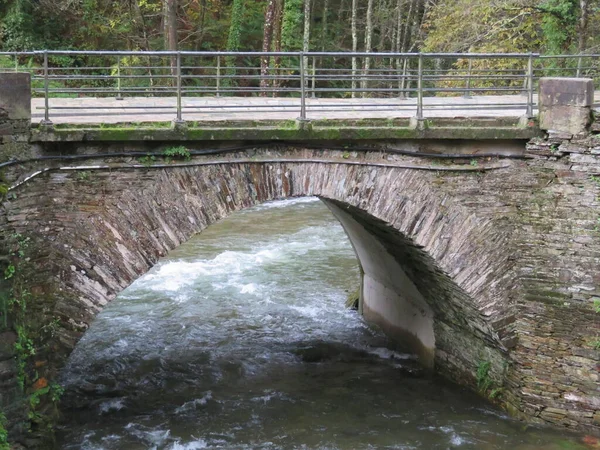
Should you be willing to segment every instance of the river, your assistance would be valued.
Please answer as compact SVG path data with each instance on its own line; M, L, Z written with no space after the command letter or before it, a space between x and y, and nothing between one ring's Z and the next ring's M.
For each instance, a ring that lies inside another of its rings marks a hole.
M64 420L58 432L60 448L81 450L146 449L158 450L237 449L579 449L579 437L522 425L468 391L435 378L423 376L413 356L400 352L379 331L366 325L356 312L344 307L348 293L359 285L359 271L353 250L340 225L321 202L311 197L270 203L240 212L212 226L171 253L125 291L100 314L75 349L60 379L65 388L63 403Z

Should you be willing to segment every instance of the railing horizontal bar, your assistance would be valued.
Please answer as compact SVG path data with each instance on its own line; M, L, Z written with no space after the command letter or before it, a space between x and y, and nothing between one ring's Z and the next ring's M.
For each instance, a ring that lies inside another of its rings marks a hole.
M107 51L59 50L43 50L23 53L15 52L4 52L5 55L23 54L34 55L41 55L45 53L49 55L69 55L116 56L120 55L127 56L149 56L164 57L175 56L179 54L182 56L199 56L203 57L212 56L232 57L239 56L258 57L267 56L298 57L303 53L299 52L230 52L222 51L218 52L202 51L182 51L178 52L168 51ZM341 58L356 57L389 58L407 57L418 58L420 55L425 58L529 58L531 54L525 53L415 53L365 52L305 52L303 56L312 57L336 57ZM577 55L566 55L565 57L580 57ZM538 53L533 53L534 58L540 57Z
M391 104L350 104L346 105L342 104L313 104L307 103L307 108L311 109L330 108L337 108L340 110L361 110L364 108L372 108L373 111L380 109L382 110L391 108L395 109L410 108L414 108L416 103L412 102L411 103ZM298 108L300 104L257 105L183 105L182 108L187 110L202 109L265 109L278 108L285 109L289 108L294 109ZM438 109L444 108L453 109L459 107L466 109L470 108L475 109L506 108L512 109L527 107L526 103L489 104L481 105L469 103L437 104L433 104L427 103L425 106ZM103 107L98 106L94 107L63 107L57 106L50 108L53 110L136 110L142 109L153 110L173 110L175 105L167 106L157 106ZM42 107L36 107L36 109L45 109Z

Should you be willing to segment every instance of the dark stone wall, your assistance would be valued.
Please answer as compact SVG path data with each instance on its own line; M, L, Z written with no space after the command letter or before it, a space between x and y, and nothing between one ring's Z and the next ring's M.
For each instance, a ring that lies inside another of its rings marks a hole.
M38 376L52 380L97 313L123 289L144 273L163 255L227 214L272 199L310 195L326 198L344 208L392 253L435 312L436 370L442 375L477 390L476 371L484 362L490 366L488 375L494 389L485 392L510 411L529 420L600 432L598 387L600 319L593 306L598 293L600 245L598 198L600 188L591 174L600 169L595 139L577 142L544 140L529 143L527 159L444 160L374 152L344 152L282 147L233 153L216 161L214 157L198 157L188 162L176 161L166 168L143 168L137 160L117 158L81 163L87 165L112 165L111 169L52 170L16 188L4 203L3 236L18 235L32 239L25 258L19 258L16 279L26 279L31 295L31 316L39 330L56 323L49 334L40 333L35 339L40 351L28 362L37 367ZM175 168L173 164L202 164L209 164ZM12 398L2 395L5 405Z

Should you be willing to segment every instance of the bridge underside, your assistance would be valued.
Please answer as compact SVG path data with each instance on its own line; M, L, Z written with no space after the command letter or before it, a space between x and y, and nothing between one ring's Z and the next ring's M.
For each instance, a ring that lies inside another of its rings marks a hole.
M535 150L524 158L441 158L363 151L311 149L283 146L231 151L225 156L199 155L187 160L141 160L109 152L109 145L79 144L78 154L88 154L86 161L63 161L27 180L43 166L33 163L6 174L15 178L15 188L9 192L2 217L4 241L14 266L13 287L26 287L28 305L26 325L39 351L27 361L27 380L30 391L40 377L52 380L96 314L124 288L147 271L161 256L231 212L274 199L301 196L320 196L340 221L350 237L363 270L362 301L364 316L412 348L426 365L452 380L479 390L477 370L488 366L486 387L481 391L515 414L533 420L598 431L596 393L598 351L591 344L599 333L597 317L591 307L598 282L595 267L600 248L594 229L598 214L594 209L598 188L593 179L576 167L577 153L558 160L550 147ZM3 408L18 409L17 388L2 397ZM577 220L566 227L565 220L575 216Z

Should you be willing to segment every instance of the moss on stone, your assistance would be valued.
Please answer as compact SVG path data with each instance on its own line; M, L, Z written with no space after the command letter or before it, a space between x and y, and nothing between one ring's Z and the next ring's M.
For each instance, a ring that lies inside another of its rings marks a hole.
M154 124L144 123L111 124L104 126L87 125L65 126L35 130L32 137L32 142L92 141L219 141L240 140L244 141L299 140L353 140L357 141L391 139L524 139L529 139L539 134L538 128L524 128L508 126L505 119L500 119L496 122L490 120L482 122L474 120L466 127L462 119L446 119L438 124L435 120L428 121L427 127L417 128L410 126L407 120L397 119L374 119L352 120L322 119L311 122L303 122L291 120L269 121L229 121L207 122L186 122L184 127L172 127L170 123L160 122Z

